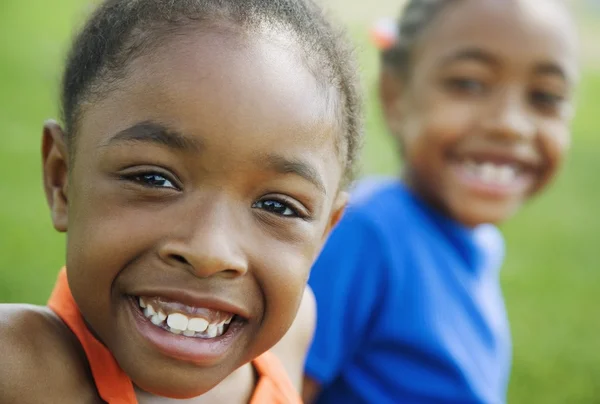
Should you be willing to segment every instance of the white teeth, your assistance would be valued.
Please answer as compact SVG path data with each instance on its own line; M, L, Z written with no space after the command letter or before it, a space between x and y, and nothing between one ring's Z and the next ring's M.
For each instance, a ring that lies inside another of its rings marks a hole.
M161 324L163 320L160 319L157 313L151 317L151 322L156 325L160 325Z
M178 335L182 333L182 331L177 329L171 328L170 326L169 331L172 333Z
M187 329L196 332L204 332L207 328L209 326L209 322L202 318L194 318L190 319L187 325Z
M486 162L481 165L480 170L480 174L479 174L482 180L487 183L494 182L496 174L496 170L493 164L491 163Z
M515 178L516 176L516 171L514 167L507 165L503 165L505 166L498 167L497 178L498 182L504 185L510 184Z
M147 305L145 309L144 310L144 314L146 317L150 317L157 313L151 305Z
M483 182L487 184L509 185L513 181L516 179L518 173L517 169L514 165L506 164L499 165L489 162L477 163L471 160L466 160L463 162L465 171L474 176L478 177Z
M216 325L210 324L206 331L206 334L208 338L212 338L216 337L218 332L217 327Z
M157 310L151 305L139 297L138 302L143 309L144 314L153 324L169 331L174 334L178 335L182 334L187 337L214 338L223 334L225 330L225 326L231 323L234 316L232 315L228 318L220 323L214 324L210 324L205 318L189 318L185 315L181 313L172 313L168 315L161 310Z
M175 329L182 331L186 330L189 322L188 318L184 315L180 313L172 313L174 314L169 314L167 318L167 324L170 328Z

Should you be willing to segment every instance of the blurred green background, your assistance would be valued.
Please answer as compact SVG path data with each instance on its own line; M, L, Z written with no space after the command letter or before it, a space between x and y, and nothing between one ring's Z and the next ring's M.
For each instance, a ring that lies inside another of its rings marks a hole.
M596 178L600 171L600 160L597 156L600 144L600 6L589 0L587 5L577 3L575 8L582 34L584 66L584 75L578 98L578 110L574 128L574 144L565 169L549 191L529 205L503 229L507 239L508 255L502 274L502 278L514 339L514 364L509 393L509 403L600 403L600 268L597 262L600 255L600 217L596 214L600 199L600 187ZM88 2L81 0L63 0L56 2L37 0L0 0L0 120L3 138L0 154L0 302L25 302L43 304L47 298L58 270L64 261L64 238L52 229L41 186L40 149L41 128L44 120L58 115L58 90L62 64L70 36L89 10ZM368 136L363 163L363 173L393 173L397 168L396 158L379 114L375 93L377 69L377 55L368 42L367 31L374 18L397 13L401 1L386 0L367 2L348 0L326 0L343 22L348 24L358 47L368 99L367 132Z

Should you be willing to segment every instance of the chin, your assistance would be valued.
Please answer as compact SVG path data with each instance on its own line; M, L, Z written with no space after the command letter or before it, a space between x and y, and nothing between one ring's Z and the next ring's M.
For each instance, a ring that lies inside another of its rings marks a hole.
M217 383L213 385L203 385L197 381L202 379L197 379L195 384L191 385L176 385L162 386L157 386L156 384L152 384L147 385L142 382L138 383L134 381L135 385L140 389L146 393L156 396L173 399L182 400L191 399L202 395L206 393L216 386Z
M450 209L451 215L455 220L464 225L471 228L484 224L491 224L498 225L511 218L517 212L522 203L511 203L495 201L473 201L465 198L462 203L456 205Z

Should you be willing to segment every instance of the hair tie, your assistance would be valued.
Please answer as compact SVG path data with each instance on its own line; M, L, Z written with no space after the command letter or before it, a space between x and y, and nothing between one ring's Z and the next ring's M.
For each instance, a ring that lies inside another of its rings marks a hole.
M375 47L381 51L387 50L393 47L397 42L399 38L398 27L396 22L393 18L388 17L377 20L370 30L370 38Z

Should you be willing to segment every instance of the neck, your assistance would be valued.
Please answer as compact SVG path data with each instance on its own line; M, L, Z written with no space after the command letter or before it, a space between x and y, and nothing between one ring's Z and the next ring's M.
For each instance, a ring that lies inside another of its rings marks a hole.
M457 218L437 199L432 197L433 192L422 186L418 178L408 169L405 166L399 175L402 181L415 197L435 211L456 223L466 228L473 229L481 223L476 223L472 224L463 222Z

